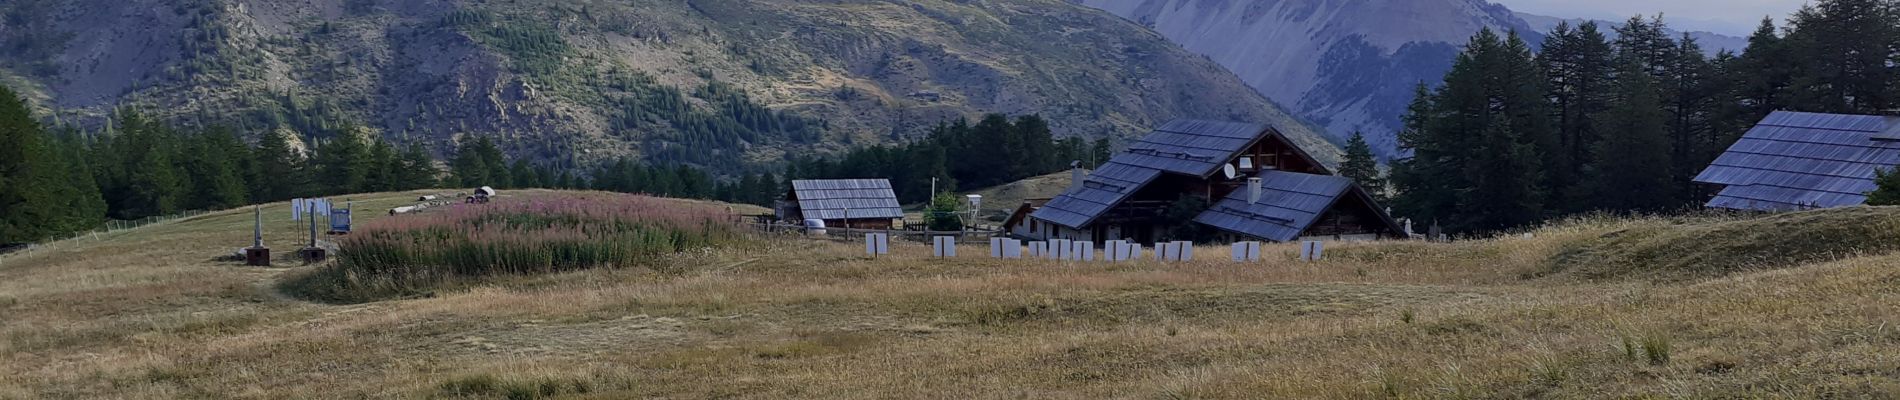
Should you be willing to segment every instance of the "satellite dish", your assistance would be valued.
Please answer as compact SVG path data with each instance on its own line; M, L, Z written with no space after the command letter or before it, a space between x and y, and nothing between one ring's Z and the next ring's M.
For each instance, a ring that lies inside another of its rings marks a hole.
M1223 173L1226 178L1230 180L1237 178L1237 167L1232 164L1223 164Z

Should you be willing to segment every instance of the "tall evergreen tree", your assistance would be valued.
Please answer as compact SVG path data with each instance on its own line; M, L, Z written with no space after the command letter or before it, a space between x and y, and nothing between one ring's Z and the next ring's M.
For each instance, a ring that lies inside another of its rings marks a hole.
M308 178L303 164L304 158L293 149L289 141L289 133L282 131L268 131L260 137L256 147L252 149L252 172L248 181L251 187L252 202L264 202L284 200L306 195Z
M439 172L435 165L435 161L420 144L411 143L404 151L400 158L400 169L396 175L399 182L399 189L410 190L430 188L437 186L437 176Z
M491 178L490 164L486 159L486 148L494 145L485 137L479 137L472 139L464 137L450 165L454 180L458 185L468 188L500 185ZM601 188L606 191L611 188Z
M9 88L0 85L0 243L27 242L60 232L58 223L64 216L59 208L62 204L57 187L64 184L61 180L63 174L55 174L59 165L56 151L38 122L33 119L26 102Z
M1354 181L1381 202L1385 201L1386 191L1386 180L1379 169L1377 161L1364 137L1363 133L1355 132L1348 142L1345 148L1345 157L1340 167L1339 174Z
M1445 85L1432 95L1431 101L1415 102L1412 108L1429 107L1424 116L1407 116L1407 125L1417 124L1418 131L1405 133L1400 140L1414 151L1413 159L1395 165L1406 207L1423 213L1416 216L1446 221L1445 225L1457 231L1487 231L1504 229L1536 221L1544 216L1550 160L1539 155L1555 147L1556 139L1550 128L1543 73L1532 57L1529 47L1515 33L1502 37L1487 28L1473 37L1446 77ZM1429 185L1441 185L1437 188L1412 191Z
M1772 112L1786 108L1788 89L1792 84L1795 59L1791 58L1789 50L1774 24L1773 18L1764 18L1757 30L1748 39L1748 45L1730 70L1739 82L1738 92L1743 113L1735 116L1748 125L1752 125Z
M324 186L324 193L328 194L367 193L367 183L374 165L364 132L354 129L346 129L339 132L317 149L316 157L320 181Z
M185 208L212 210L233 208L246 204L248 196L240 159L249 156L248 148L228 129L221 127L212 127L187 139L187 150L182 155L185 175L189 181L190 192L184 204Z
M1900 98L1896 98L1896 86L1900 86L1900 67L1896 67L1900 51L1900 11L1892 0L1821 0L1805 6L1790 19L1789 33L1786 38L1790 51L1787 55L1794 60L1789 98L1790 105L1799 110L1817 112L1873 114L1900 106Z
M1548 35L1539 58L1547 78L1558 149L1546 155L1552 158L1551 184L1553 199L1551 206L1559 210L1575 210L1581 207L1584 200L1570 189L1581 181L1583 164L1590 158L1590 150L1599 136L1595 129L1595 120L1610 107L1607 87L1612 84L1612 48L1596 23L1587 21L1573 30L1566 24L1561 24Z
M116 159L123 164L117 170L124 174L118 191L108 193L109 204L115 204L112 208L115 218L132 219L170 214L177 211L186 192L185 185L175 164L178 136L171 128L162 123L150 120L135 111L121 112L119 126L122 137L115 141L115 150L119 152Z
M1606 117L1599 122L1603 138L1595 147L1592 161L1589 165L1586 186L1593 195L1591 205L1597 209L1621 211L1637 211L1658 210L1676 204L1675 183L1670 172L1672 150L1666 127L1668 117L1662 109L1661 98L1655 79L1648 75L1638 59L1626 58L1620 70L1614 105Z
M1707 148L1727 145L1708 141L1715 109L1713 93L1720 90L1716 85L1723 81L1711 77L1715 67L1706 57L1700 45L1687 33L1678 40L1670 63L1662 67L1666 77L1660 98L1668 102L1663 105L1668 122L1666 126L1671 150L1671 191L1686 196L1680 200L1687 202L1694 201L1702 196L1692 179L1712 159L1703 159L1702 155L1708 153Z

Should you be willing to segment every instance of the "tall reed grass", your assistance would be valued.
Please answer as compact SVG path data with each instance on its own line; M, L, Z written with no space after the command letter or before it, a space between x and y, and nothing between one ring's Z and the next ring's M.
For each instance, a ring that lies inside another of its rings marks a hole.
M424 292L450 282L489 276L539 274L602 267L630 266L672 253L725 246L747 240L740 222L717 206L640 196L589 193L510 199L488 204L459 205L443 212L385 218L368 224L340 242L337 262L291 283L292 290L325 300L356 301Z

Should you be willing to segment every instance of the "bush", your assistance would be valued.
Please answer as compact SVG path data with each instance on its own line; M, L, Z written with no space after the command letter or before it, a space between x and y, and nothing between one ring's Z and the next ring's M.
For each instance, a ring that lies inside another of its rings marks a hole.
M964 224L959 214L962 203L955 195L945 194L936 197L925 211L925 220L929 230L943 232L960 231L964 229Z
M372 222L340 242L337 262L291 283L291 291L324 300L349 302L423 293L446 282L491 276L552 273L592 268L634 265L667 254L722 246L746 240L740 225L721 208L642 196L591 194L507 200L485 205L463 205L441 213L388 218Z

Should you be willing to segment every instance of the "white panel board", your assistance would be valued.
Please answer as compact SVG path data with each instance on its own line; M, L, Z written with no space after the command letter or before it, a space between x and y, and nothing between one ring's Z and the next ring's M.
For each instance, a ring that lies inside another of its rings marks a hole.
M1323 258L1324 246L1324 242L1320 241L1306 241L1302 243L1300 257L1302 261L1318 261Z
M870 233L866 235L866 244L867 254L872 256L889 254L889 245L888 234L882 233Z
M1095 248L1093 242L1089 241L1083 241L1079 242L1076 242L1076 248L1080 255L1080 261L1094 261L1095 258L1094 253Z
M1260 260L1261 242L1250 242L1238 242L1232 244L1231 257L1232 261L1241 262L1251 262Z
M1002 254L1004 259L1018 259L1022 258L1022 243L1020 240L1012 239L1006 239L1002 242L1003 246Z
M941 258L956 257L956 238L951 236L937 236L933 238L933 256Z

